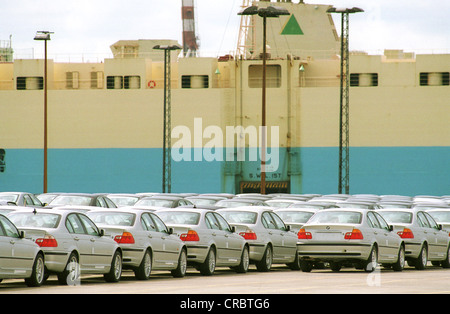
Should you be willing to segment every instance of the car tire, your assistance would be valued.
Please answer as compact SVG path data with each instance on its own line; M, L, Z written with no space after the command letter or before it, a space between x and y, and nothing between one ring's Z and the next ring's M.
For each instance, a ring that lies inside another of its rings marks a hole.
M242 251L241 257L241 261L238 267L236 267L236 272L239 273L246 273L248 270L250 261L249 256L249 250L248 246L244 246L243 253Z
M367 261L365 261L364 266L363 268L365 272L373 272L377 268L378 262L378 252L376 247L374 246L373 245L371 252Z
M313 268L313 263L309 261L304 260L300 260L299 264L300 266L300 270L301 268L302 272L311 272Z
M298 253L298 251L296 250L294 262L291 263L287 265L291 270L299 270L301 269L300 265L300 261Z
M334 272L339 272L341 270L342 266L342 264L340 262L330 261L329 266L330 264L330 269Z
M211 247L205 260L203 264L200 265L200 272L202 275L209 276L213 275L213 274L215 270L216 260L215 252L214 248Z
M139 280L149 280L152 269L152 255L150 250L146 250L142 260L139 266L135 271L135 277Z
M415 261L415 269L418 270L424 270L426 266L428 259L428 252L426 244L424 244L421 249L420 253L418 257Z
M401 245L398 253L398 257L397 261L393 264L392 265L393 270L396 271L401 271L404 269L405 265L405 247L402 245Z
M70 255L64 271L60 273L57 274L58 282L61 285L73 285L71 286L77 285L78 282L79 284L80 276L80 270L78 256L74 251Z
M120 279L122 271L122 256L120 252L116 251L114 254L112 259L110 271L106 274L105 273L104 277L107 282L118 282Z
M447 252L446 259L442 261L441 266L444 268L450 268L450 245L447 249Z
M256 263L257 270L261 272L267 272L271 270L273 258L272 248L271 245L267 245L266 249L261 260L260 261Z
M187 254L185 249L182 249L178 260L178 264L176 269L171 271L172 276L178 278L184 277L186 273L187 269Z
M45 279L45 268L44 257L42 253L38 253L33 264L32 273L30 277L25 279L25 282L27 286L32 287L37 287L41 286Z

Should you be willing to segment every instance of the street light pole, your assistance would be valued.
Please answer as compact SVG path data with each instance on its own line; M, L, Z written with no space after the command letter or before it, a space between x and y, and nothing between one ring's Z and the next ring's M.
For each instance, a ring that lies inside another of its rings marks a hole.
M338 190L339 195L344 192L349 195L349 123L349 85L350 81L349 66L349 13L365 12L361 9L356 7L350 8L336 8L334 7L327 10L328 13L341 13L341 53L340 76L340 105L339 122L340 126L339 133L339 167Z
M44 87L43 85L44 93L44 155L43 178L43 193L47 193L47 189L48 181L47 172L48 157L47 159L48 151L48 143L47 120L47 89L48 91L47 83L48 77L47 70L48 72L47 65L47 41L50 40L50 34L53 34L53 32L45 31L38 31L34 39L40 41L44 41Z
M163 156L162 179L162 193L171 193L171 121L171 55L171 51L176 50L182 49L182 47L175 45L157 45L152 48L164 51L164 90L163 121Z
M240 15L258 15L263 18L263 54L262 63L263 61L262 70L262 111L261 126L262 130L261 139L261 179L260 194L266 194L266 143L267 134L266 115L266 74L267 52L266 46L267 38L266 40L267 32L267 18L274 17L272 18L278 17L282 15L289 15L290 13L285 8L272 6L259 8L256 6L251 6L244 9L237 14Z

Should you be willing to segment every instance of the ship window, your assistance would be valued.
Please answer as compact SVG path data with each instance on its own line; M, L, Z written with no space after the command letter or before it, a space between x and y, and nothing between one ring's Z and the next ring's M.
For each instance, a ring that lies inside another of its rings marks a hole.
M281 65L266 65L266 88L277 88L281 86ZM249 75L249 88L262 88L262 69L263 69L262 65L250 65L248 73Z
M449 72L421 72L419 78L420 87L421 86L449 86L450 77Z
M78 89L79 87L79 72L66 72L66 88L69 89Z
M43 88L44 82L43 77L17 77L16 82L16 86L17 90L42 90Z
M351 73L350 76L350 86L354 87L358 86L361 87L378 86L378 73Z
M101 89L103 86L103 72L99 71L94 71L92 72L91 73L91 81L90 85L92 89Z
M209 76L207 75L183 75L181 79L182 84L182 88L208 88L209 86Z
M107 79L107 89L138 89L140 88L141 80L140 76L108 76Z

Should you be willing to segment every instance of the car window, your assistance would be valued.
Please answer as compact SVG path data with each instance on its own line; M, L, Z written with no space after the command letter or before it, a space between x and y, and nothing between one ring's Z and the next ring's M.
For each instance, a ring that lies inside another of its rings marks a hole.
M32 204L39 206L43 205L42 204L38 198L37 197L33 195L29 195L32 202Z
M424 215L429 223L429 224L432 228L440 230L439 229L439 228L436 222L432 217L432 216L425 212L424 211Z
M168 231L167 227L161 219L157 216L153 214L150 214L150 215L154 222L156 226L156 228L159 232L163 232L168 233Z
M220 228L219 224L215 218L212 213L206 213L205 218L206 223L208 228L211 229L220 230Z
M30 196L26 194L24 196L23 194L24 200L24 206L30 206L34 204Z
M111 200L108 198L104 198L104 200L106 203L108 208L117 208L116 204Z
M264 212L262 215L262 222L265 228L268 229L277 229L277 226L275 222L269 213L270 212Z
M87 232L87 234L92 235L98 236L99 234L99 232L97 226L87 217L83 215L79 215L80 219L82 222Z
M432 228L422 211L417 213L417 218L420 226L426 228Z
M221 229L227 231L231 232L231 228L227 221L221 216L219 214L215 213L214 214L214 215L217 220L219 224Z
M388 224L381 215L375 212L372 214L374 214L382 229L384 229L389 230L389 226Z
M0 228L0 235L5 236L17 238L19 237L19 234L16 227L7 219L4 217L0 216L0 223L2 228Z
M156 227L153 221L149 215L150 214L144 213L141 217L141 224L144 230L151 231L157 231L156 228Z
M372 212L368 212L367 215L368 220L369 224L372 228L376 228L380 229L382 228L379 222L376 217Z
M277 227L277 229L282 230L286 230L286 227L283 221L279 216L274 213L269 213L275 223Z
M85 231L83 226L80 220L76 214L69 214L66 220L66 228L68 229L69 233L80 234L85 234Z
M106 204L105 200L101 197L98 197L96 201L96 206L105 208L109 207Z

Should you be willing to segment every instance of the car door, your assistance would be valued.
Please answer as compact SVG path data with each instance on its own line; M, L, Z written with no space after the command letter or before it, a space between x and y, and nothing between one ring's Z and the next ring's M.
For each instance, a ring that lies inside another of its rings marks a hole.
M4 275L13 275L24 276L30 273L34 260L35 251L33 248L34 243L28 240L20 238L17 228L6 218L0 215L0 256L2 257L0 260L0 273Z
M446 257L448 249L449 243L450 238L447 232L441 230L436 222L429 213L425 212L423 212L423 213L427 220L432 230L431 232L433 233L436 239L436 254L437 258L442 259Z
M226 243L225 244L227 248L227 257L229 261L234 262L234 261L239 262L241 257L243 246L242 236L239 235L233 232L231 227L228 223L225 218L223 218L220 214L216 213L212 213L218 222L221 229L223 231Z
M67 216L66 221L66 226L79 253L79 259L80 267L81 271L88 271L94 269L93 248L93 244L90 240L90 236L86 234L85 228L81 221L79 217L76 213L72 213Z
M157 215L153 214L149 214L153 221L156 227L158 234L162 241L162 249L164 265L173 266L177 265L180 252L180 240L176 235L171 235L167 227L161 219Z
M115 244L111 238L101 236L100 232L98 228L92 220L85 215L78 213L79 218L83 224L88 240L91 244L92 249L92 253L91 259L92 265L96 270L105 269L110 267L115 250Z
M281 247L280 249L284 259L286 259L290 261L294 260L297 253L297 239L298 241L297 235L289 231L288 227L286 226L284 222L276 213L271 212L269 213L276 224L278 230L279 230L281 238Z
M153 256L152 255L153 263L153 267L156 268L160 267L165 264L165 261L167 258L164 251L165 247L165 243L157 229L156 225L149 213L143 213L141 217L141 222L143 227L146 231L148 242L152 248Z
M398 255L399 246L400 240L397 234L390 231L389 226L385 220L383 219L381 215L375 212L368 212L368 217L374 217L376 222L375 221L374 232L377 236L378 245L379 249L379 255L380 261L389 261L396 260Z
M283 261L285 258L285 248L283 248L284 242L284 238L282 235L282 231L278 229L277 224L270 212L267 211L262 213L261 219L263 224L266 229L269 238L272 244L273 250L273 260Z
M219 223L212 212L205 213L205 221L207 226L210 231L210 233L216 246L216 264L220 264L228 262L230 256L228 251L229 243L225 237L225 233L220 227Z

